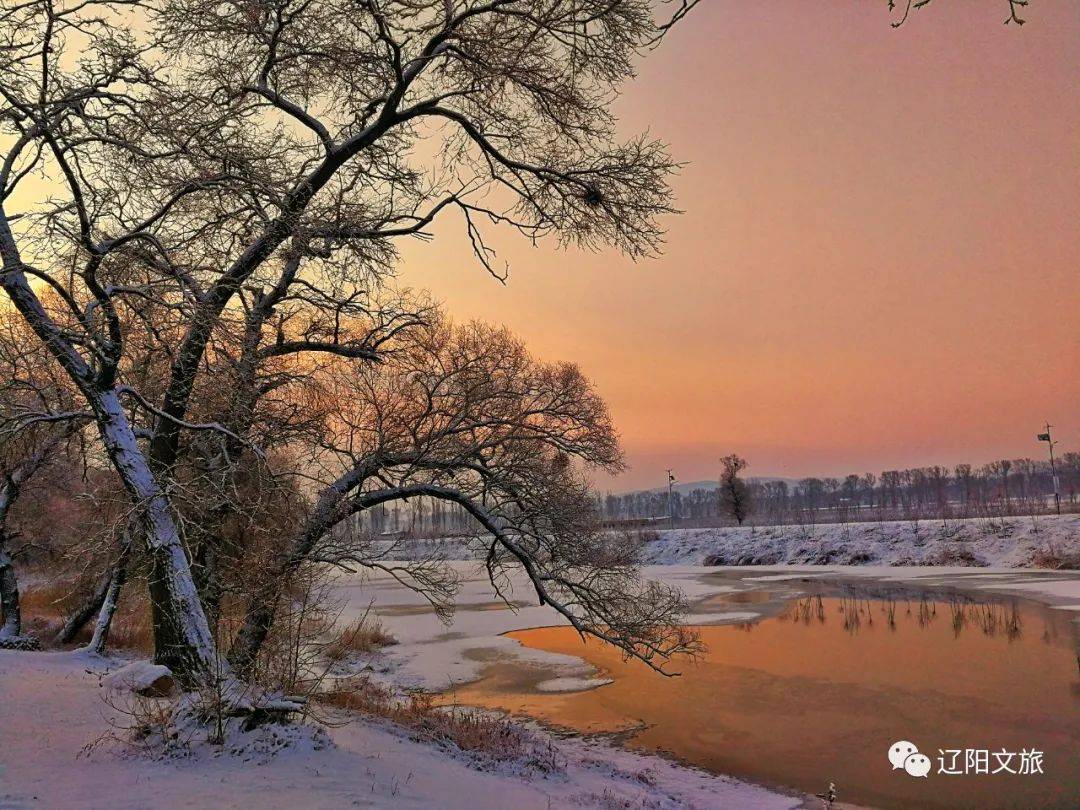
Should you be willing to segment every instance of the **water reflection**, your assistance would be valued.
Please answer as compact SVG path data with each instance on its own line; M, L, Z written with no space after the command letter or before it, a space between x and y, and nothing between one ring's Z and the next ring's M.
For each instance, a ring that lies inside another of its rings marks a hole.
M1023 615L1015 599L1003 603L991 602L982 603L953 597L943 603L923 596L918 600L874 599L856 596L841 596L835 600L843 629L850 634L858 634L864 626L871 628L875 626L875 617L894 633L897 629L897 613L898 609L921 629L929 628L939 617L939 607L948 611L950 625L954 638L959 638L966 629L977 630L990 637L1001 636L1012 643L1022 637ZM819 594L790 600L776 618L780 621L806 625L813 623L824 624L828 621L824 598ZM1044 621L1043 641L1057 640L1056 632ZM761 620L744 623L749 627Z
M465 704L490 706L526 714L559 727L588 732L623 732L629 746L668 753L707 769L817 793L833 780L843 801L879 807L1071 807L1080 790L1077 733L1080 723L1080 685L1072 615L1017 600L978 601L951 594L877 594L852 590L838 595L816 594L765 607L777 612L756 622L699 628L709 651L700 660L681 666L681 678L666 679L596 643L584 645L568 628L544 628L510 634L530 647L583 657L615 683L589 692L557 695L538 693L534 685L552 675L519 663L493 662L484 680L458 689L453 699ZM895 739L910 739L934 759L939 748L1037 748L1046 752L1046 774L1031 778L991 776L913 778L891 770L884 753Z

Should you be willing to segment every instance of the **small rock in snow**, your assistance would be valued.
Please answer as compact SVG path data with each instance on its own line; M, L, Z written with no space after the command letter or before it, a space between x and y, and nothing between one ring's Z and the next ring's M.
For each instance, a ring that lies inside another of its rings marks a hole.
M175 682L169 668L146 661L137 661L110 673L102 679L102 685L108 690L114 692L129 692L148 697L164 697L172 694L175 688Z

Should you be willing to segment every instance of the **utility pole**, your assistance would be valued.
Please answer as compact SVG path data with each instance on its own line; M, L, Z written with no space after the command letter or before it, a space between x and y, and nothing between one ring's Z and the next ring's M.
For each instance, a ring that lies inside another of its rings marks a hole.
M667 469L668 483L668 496L669 528L674 528L673 486L676 480L671 469Z
M1055 443L1051 437L1051 425L1047 422L1045 425L1045 433L1037 434L1037 440L1047 442L1049 449L1049 454L1051 467L1056 513L1061 515L1060 504L1060 490L1053 449Z

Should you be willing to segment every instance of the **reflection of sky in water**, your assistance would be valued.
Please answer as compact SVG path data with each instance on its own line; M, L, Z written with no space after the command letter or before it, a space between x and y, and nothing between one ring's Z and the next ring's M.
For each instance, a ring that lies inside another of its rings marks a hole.
M872 598L857 594L845 596L810 596L778 603L775 615L739 625L702 627L709 651L700 661L680 663L681 678L666 679L594 642L584 646L568 628L547 628L511 634L528 646L584 657L616 682L588 692L560 695L537 694L534 686L552 674L514 663L492 663L484 681L456 690L455 701L522 711L552 724L585 731L625 730L630 746L667 751L704 768L817 793L836 781L841 800L885 807L1068 807L1080 792L1080 770L1076 766L1080 712L1077 648L1069 613L1013 600L978 603L959 597ZM1046 752L1046 775L947 776L936 774L938 748L1034 748ZM917 779L892 769L885 753L896 739L909 739L934 760L930 777ZM731 592L698 609L773 599Z

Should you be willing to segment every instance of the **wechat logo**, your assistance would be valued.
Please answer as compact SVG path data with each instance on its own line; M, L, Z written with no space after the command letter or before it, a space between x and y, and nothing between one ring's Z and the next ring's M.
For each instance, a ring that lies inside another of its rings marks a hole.
M929 757L920 753L913 743L906 741L897 741L888 749L888 758L894 769L903 769L909 776L926 778L931 768L931 761Z

